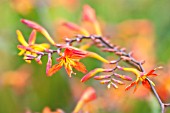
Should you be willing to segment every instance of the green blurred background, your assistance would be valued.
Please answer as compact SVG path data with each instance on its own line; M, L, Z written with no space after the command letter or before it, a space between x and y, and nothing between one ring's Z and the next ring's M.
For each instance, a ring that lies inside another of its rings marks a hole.
M82 7L84 4L88 4L93 7L96 11L97 16L108 24L115 25L122 22L126 20L141 19L146 19L152 22L155 31L156 43L154 47L155 49L157 62L163 64L168 64L170 55L170 49L169 45L170 41L170 0L67 0L48 0L39 0L31 2L29 7L29 2L24 3L25 5L21 4L22 2L28 0L1 0L0 3L0 53L1 57L0 66L0 75L5 76L7 72L12 71L16 71L22 65L26 64L22 59L22 57L17 56L18 52L19 52L16 47L19 44L17 40L16 31L18 28L22 31L26 39L28 39L29 33L32 31L24 25L20 23L20 19L23 18L33 20L44 26L52 35L55 32L54 27L54 23L61 18L78 23L80 22ZM70 85L70 81L66 75L64 70L57 72L56 75L49 78L46 77L45 72L46 56L43 59L43 65L39 66L35 61L27 67L32 69L31 79L28 85L19 93L11 87L1 85L0 92L0 113L22 113L28 108L36 112L41 112L45 106L49 106L53 110L57 108L62 108L68 113L73 109L77 101L74 97ZM157 113L158 105L153 105L157 102L149 102L141 99L141 100L134 101L131 103L124 103L134 106L130 112L139 113L144 113L153 111L153 113ZM116 113L120 111L115 108L108 107L108 109L99 108L98 113ZM40 35L38 35L38 42L47 41ZM94 64L88 66L88 69L94 69L92 68L99 64L94 62ZM88 85L94 84L91 81ZM141 42L141 47L144 46ZM106 90L106 87L103 88ZM79 77L76 78L80 79Z

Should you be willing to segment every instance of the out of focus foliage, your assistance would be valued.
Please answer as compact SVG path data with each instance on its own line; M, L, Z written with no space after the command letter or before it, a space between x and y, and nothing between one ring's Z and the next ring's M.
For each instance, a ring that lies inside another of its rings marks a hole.
M112 0L108 1L104 0L1 0L0 3L0 53L1 57L0 66L0 113L23 113L29 109L36 112L40 112L47 106L53 110L61 108L67 112L72 111L85 88L89 85L93 86L97 91L98 98L92 103L90 103L83 109L87 109L92 112L107 113L117 113L124 112L129 113L136 112L140 113L149 112L157 113L159 107L154 98L148 93L150 92L142 87L134 94L131 92L125 92L123 87L117 90L114 89L108 90L98 83L92 80L84 84L80 82L80 78L84 75L79 73L74 77L69 80L64 70L58 72L50 78L45 76L45 71L46 57L43 58L43 65L38 65L35 61L31 64L27 64L21 59L23 58L17 56L18 51L16 47L17 43L16 29L21 29L26 39L27 39L31 30L20 23L20 18L26 18L37 22L47 28L51 35L59 42L62 37L59 22L66 20L79 23L81 19L81 13L83 4L88 4L96 10L97 16L103 29L104 35L110 37L111 42L127 48L127 50L131 50L134 51L134 56L138 59L146 60L146 64L144 66L146 70L152 68L156 65L164 65L165 69L160 74L154 81L156 81L156 87L162 99L166 102L170 101L170 89L169 91L170 83L169 61L170 55L170 49L169 45L170 41L170 1L168 0L157 1L153 0ZM89 70L101 64L96 62L91 63L90 59L83 64L88 65L87 69ZM47 42L39 33L37 39L40 42Z

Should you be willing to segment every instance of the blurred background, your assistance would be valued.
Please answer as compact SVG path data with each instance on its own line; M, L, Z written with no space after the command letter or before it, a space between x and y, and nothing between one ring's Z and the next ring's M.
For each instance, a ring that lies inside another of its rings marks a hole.
M24 113L28 110L41 113L44 107L48 106L50 109L54 110L60 108L69 113L73 110L84 89L88 86L93 86L96 90L98 98L84 107L91 113L124 113L122 112L131 113L159 113L159 106L152 94L142 86L141 86L134 95L132 90L125 92L122 86L121 88L116 90L113 88L108 90L106 86L100 85L98 81L91 80L84 84L80 82L80 78L84 75L80 73L70 79L69 80L64 69L61 70L51 77L46 77L45 71L47 58L43 56L43 65L38 65L35 61L28 65L21 57L17 55L19 51L16 47L19 43L17 40L16 31L18 29L22 31L27 41L31 30L21 23L19 19L24 18L35 21L46 28L58 43L63 35L60 29L60 22L64 20L73 22L81 25L81 15L83 4L89 4L95 10L104 35L109 37L112 43L117 44L130 50L134 51L134 56L140 60L146 60L145 68L148 70L160 65L164 66L163 70L159 71L159 76L152 80L156 83L156 87L164 102L170 102L170 61L170 45L169 47L170 39L170 0L164 0L159 1L153 0L78 0L0 0L0 57L0 113ZM86 62L84 59L84 64L86 65L88 70L94 69L97 65L99 67L103 65L96 61L89 59ZM39 33L37 37L37 42L48 42ZM108 57L103 53L99 53L106 57ZM96 51L100 51L97 48Z

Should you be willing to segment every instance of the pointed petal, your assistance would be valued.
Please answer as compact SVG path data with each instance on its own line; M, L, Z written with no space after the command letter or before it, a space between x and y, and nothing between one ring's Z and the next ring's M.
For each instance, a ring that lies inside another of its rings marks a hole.
M73 67L77 70L83 73L86 73L87 72L86 68L83 63L79 62L75 62L75 65Z
M53 67L49 69L47 73L48 76L51 76L63 67L62 66L59 62L59 64L54 64L56 65L52 66Z
M94 74L100 73L98 72L102 72L106 69L101 68L97 68L93 70L86 74L81 80L81 82L85 82L86 81L92 77L96 75Z
M149 71L146 76L150 76L153 72L155 72L154 68L153 70Z
M25 40L21 32L22 31L17 30L16 32L18 36L18 41L24 46L28 46L28 44Z
M134 82L132 83L125 88L125 91L129 90L129 89L135 85L136 85L136 82Z
M163 68L164 67L160 66L156 68L147 73L146 77L147 76L151 76L149 75L157 76L157 74L154 74L155 71Z
M23 55L26 51L25 50L21 50L18 54L19 56Z
M28 45L33 45L35 43L36 37L36 30L33 30L30 35L28 43L30 44Z
M69 63L65 63L65 65L64 63L65 69L69 77L71 77L72 72L73 73L71 65Z
M142 81L143 86L149 89L150 89L150 85L148 81L146 79Z
M133 92L134 93L135 93L138 87L139 80L138 82L137 80L135 88Z

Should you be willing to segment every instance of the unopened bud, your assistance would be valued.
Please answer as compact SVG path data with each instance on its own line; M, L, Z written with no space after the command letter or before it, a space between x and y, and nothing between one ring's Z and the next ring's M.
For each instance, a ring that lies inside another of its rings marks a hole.
M98 76L93 77L95 78L93 79L98 80L106 79L111 77L111 75L102 75Z
M124 82L121 81L116 79L112 78L112 81L121 85L124 85Z
M102 84L107 84L111 81L109 80L103 80L99 82Z

